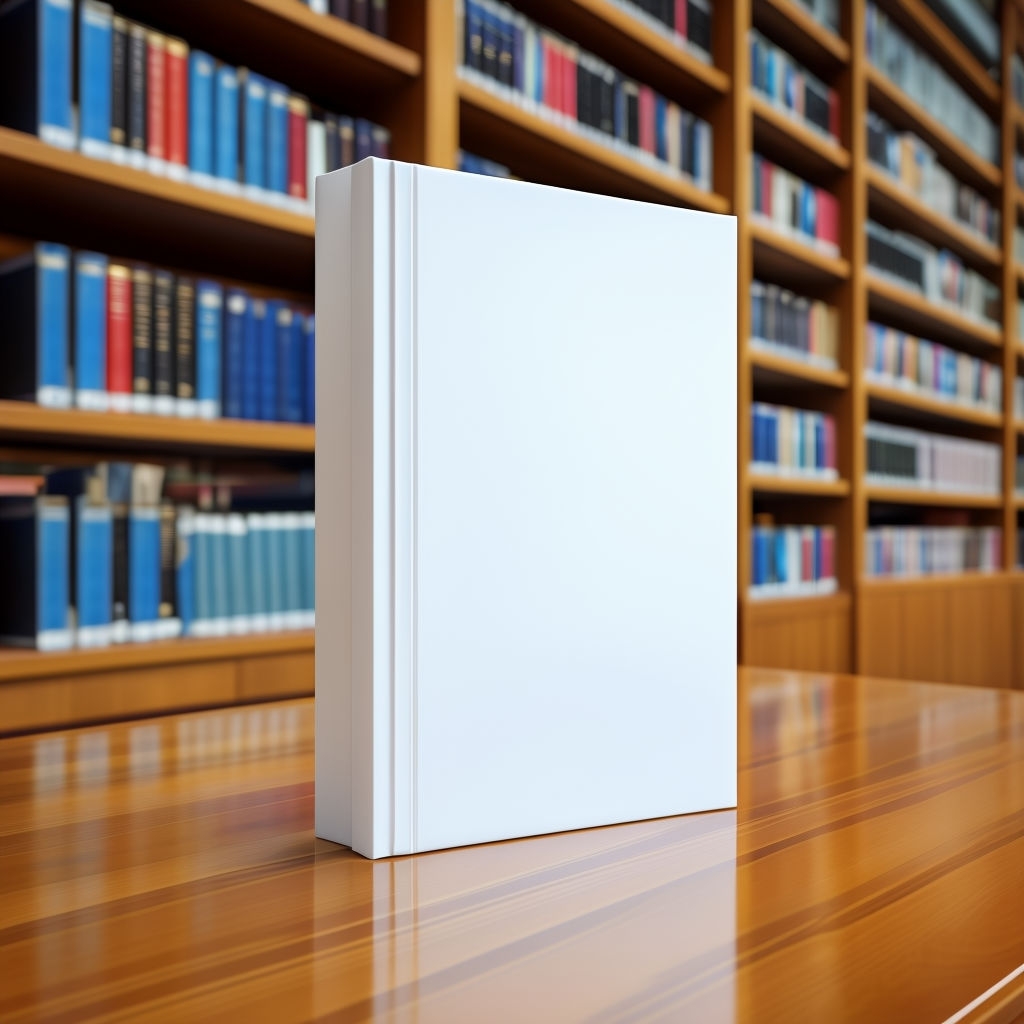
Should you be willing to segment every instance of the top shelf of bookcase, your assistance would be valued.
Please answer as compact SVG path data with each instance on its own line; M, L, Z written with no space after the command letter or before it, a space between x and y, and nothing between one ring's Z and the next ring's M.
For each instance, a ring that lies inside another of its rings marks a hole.
M819 73L836 70L850 61L850 48L846 41L820 23L802 6L794 0L753 0L753 26L761 31L800 61Z

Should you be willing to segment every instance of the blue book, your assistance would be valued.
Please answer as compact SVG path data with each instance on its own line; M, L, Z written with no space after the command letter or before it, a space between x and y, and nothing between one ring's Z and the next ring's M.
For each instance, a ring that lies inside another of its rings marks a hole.
M75 253L74 338L75 404L78 408L105 411L109 405L106 386L107 310L107 278L108 258L103 254L80 251Z
M230 289L227 293L225 303L224 330L223 389L223 416L240 420L243 416L243 385L246 323L249 300L247 295L242 289Z
M271 82L267 83L266 113L266 188L273 192L284 194L288 193L288 90L278 83Z
M267 147L266 140L267 118L267 80L245 68L239 72L243 125L241 133L243 141L243 182L249 189L264 190L267 186Z
M239 116L237 75L234 68L226 65L221 65L216 71L215 92L214 148L214 175L221 184L238 183L238 120Z
M373 155L373 124L365 119L355 119L355 163Z
M72 102L74 55L73 51L74 9L70 0L24 0L20 3L0 4L0 123L38 136L47 143L69 149L75 147L76 137Z
M198 416L205 418L218 418L221 414L221 370L223 289L218 283L207 281L199 281L196 292L196 390Z
M264 299L251 298L247 304L244 331L242 370L242 417L248 420L260 420L260 365L261 339L267 314L267 303Z
M76 578L75 606L77 611L77 641L79 646L99 646L111 643L111 617L113 597L113 525L112 510L108 501L95 499L88 494L81 494L76 500L75 516Z
M780 530L775 532L774 537L774 547L775 577L777 582L782 583L787 582L788 576L786 560L786 536L784 531Z
M227 517L221 513L209 516L211 531L211 567L207 581L212 585L211 598L214 633L218 635L224 635L230 632L232 609L232 595L229 583L230 566L228 548L228 528Z
M213 587L213 539L212 526L213 516L206 513L199 513L194 516L193 525L193 573L195 582L194 597L194 617L190 631L191 635L202 636L212 635L214 630Z
M159 510L155 507L133 505L129 515L129 617L132 640L147 641L154 639L159 615L160 551L160 531Z
M111 6L98 0L82 0L79 10L79 93L80 147L82 152L88 155L104 158L109 155L112 103L112 32L113 12Z
M227 582L230 592L231 622L231 632L242 633L249 631L252 613L250 602L251 587L248 554L248 544L246 518L241 514L236 513L227 517L226 541L229 573Z
M526 36L524 28L524 23L521 17L517 15L514 21L513 34L513 68L514 74L513 85L516 90L521 93L525 92L525 54Z
M259 419L267 421L276 421L278 417L278 369L277 322L279 313L285 304L279 300L271 300L266 303L266 314L261 325L259 340Z
M268 630L270 609L268 591L265 516L260 513L250 513L246 518L246 557L249 573L249 599L250 629L255 632L264 632Z
M655 150L657 158L667 162L669 154L667 123L668 104L665 97L658 94L655 98Z
M214 177L214 91L216 64L212 57L201 51L193 50L190 55L189 72L189 166L196 175Z
M175 565L175 583L177 612L182 624L182 635L193 635L193 626L196 619L196 587L195 572L196 566L195 549L196 539L194 510L186 507L178 510L175 530L177 539Z
M304 397L303 379L304 348L302 316L292 310L290 306L284 305L278 310L277 321L278 368L277 376L279 383L277 419L283 422L302 422Z
M316 389L315 366L315 318L313 314L307 314L303 317L305 350L304 381L305 400L304 405L304 422L311 424L315 424L315 393Z

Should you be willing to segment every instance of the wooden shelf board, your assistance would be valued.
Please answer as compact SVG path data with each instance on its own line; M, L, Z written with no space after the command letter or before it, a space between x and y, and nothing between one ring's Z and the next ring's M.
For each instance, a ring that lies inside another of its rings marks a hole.
M924 490L911 487L893 487L874 484L867 484L865 490L865 494L869 501L881 503L923 505L963 508L994 509L1002 508L1003 503L1002 497L971 494L963 494Z
M1011 574L1005 571L1000 570L992 572L970 571L953 574L920 575L909 577L886 577L876 578L863 576L858 582L859 587L865 591L893 589L929 589L984 585L1001 585L1007 582Z
M817 21L802 5L791 0L753 0L753 25L763 31L785 49L810 67L819 71L833 70L848 63L850 58L850 48L847 42Z
M701 101L726 95L730 86L730 75L697 57L684 47L621 7L606 0L564 0L554 5L548 0L522 0L516 4L517 9L555 30L604 59L625 73L630 74L673 99L688 105L686 101L695 99Z
M823 367L797 359L790 359L783 355L748 345L749 355L752 366L757 370L762 370L767 375L776 375L781 378L796 379L819 385L840 389L847 387L849 383L849 374L842 370Z
M866 392L870 402L890 406L895 406L920 412L942 419L963 422L985 427L1000 428L1004 420L1001 414L987 410L976 409L930 396L926 394L874 382L869 380L866 384Z
M847 591L839 591L834 593L812 596L765 598L752 598L745 593L741 597L744 615L763 620L796 617L810 613L820 613L825 610L848 611L851 605L851 594Z
M212 273L220 269L229 277L256 279L310 293L313 286L314 218L266 205L53 147L28 134L0 127L0 194L18 197L18 202L5 204L5 229L31 238L56 237L75 245L90 239L94 247L107 251L117 248L110 241L138 252L152 251L154 237L159 239L163 262L200 268Z
M157 449L209 453L218 452L261 455L276 454L312 455L314 448L314 427L303 424L256 422L227 419L210 420L124 413L97 412L45 408L28 402L0 401L0 441L8 444L13 441L30 442L58 442L69 447L110 447L116 450Z
M922 335L929 339L935 334L965 342L988 347L1001 347L1003 335L999 329L979 323L963 314L936 304L909 289L875 275L869 270L867 274L869 305L883 316L894 309L905 318L913 321Z
M26 680L68 675L79 675L128 669L141 669L198 662L210 662L235 658L312 651L314 644L314 633L311 629L285 632L212 638L181 638L147 643L114 645L107 647L48 652L6 647L0 647L0 684Z
M755 149L769 157L776 155L780 162L792 170L812 176L832 175L850 168L850 154L846 149L778 108L769 100L753 89L750 95L750 106L754 120Z
M516 160L536 170L546 183L567 187L600 191L641 200L682 205L717 213L727 212L730 204L726 198L699 188L690 181L672 176L506 101L480 86L460 79L459 86L461 124L465 139L464 146L507 163L516 171Z
M989 194L1001 186L1003 177L1001 170L994 164L978 155L955 135L940 121L927 112L875 67L867 66L866 73L869 90L869 107L898 127L911 128L935 149L941 161L955 174L980 187Z
M830 480L783 476L772 476L751 471L747 478L753 493L768 494L803 495L810 497L843 497L850 493L850 482L842 479Z
M809 245L775 231L763 224L751 221L748 226L754 245L754 258L755 274L765 274L772 278L794 279L819 283L833 283L848 279L850 272L849 262L844 258L825 254Z
M872 219L877 219L891 227L910 232L937 246L952 249L969 262L990 270L1001 267L1002 253L1000 248L954 220L935 211L908 190L903 188L883 169L868 162L867 179Z

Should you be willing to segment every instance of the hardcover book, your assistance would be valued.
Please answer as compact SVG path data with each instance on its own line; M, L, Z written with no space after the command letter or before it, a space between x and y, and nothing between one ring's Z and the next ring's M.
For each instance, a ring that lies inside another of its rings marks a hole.
M733 218L374 159L318 178L316 194L317 460L316 561L316 834L372 858L736 806L736 388L736 226ZM503 242L479 259L480 224Z

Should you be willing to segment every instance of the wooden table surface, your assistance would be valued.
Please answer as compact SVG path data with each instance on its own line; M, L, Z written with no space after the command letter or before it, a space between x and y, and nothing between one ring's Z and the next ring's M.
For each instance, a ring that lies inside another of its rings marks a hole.
M286 1021L319 1017L429 1022L566 1021L1004 1021L1024 1012L1024 694L852 678L741 671L739 809L370 863L313 838L312 702L306 700L0 741L0 1021L63 1019Z

